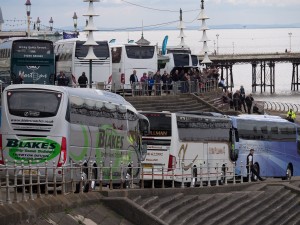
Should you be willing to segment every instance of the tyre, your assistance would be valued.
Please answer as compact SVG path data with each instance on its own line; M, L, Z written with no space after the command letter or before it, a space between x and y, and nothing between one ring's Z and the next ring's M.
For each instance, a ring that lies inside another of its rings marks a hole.
M80 182L76 184L76 188L75 193L79 193L80 191L80 186L82 183L82 188L83 192L87 192L91 190L95 190L96 186L97 173L97 169L95 168L92 169L92 177L91 182L89 182L88 177L88 169L89 168L85 167L82 172L81 177L82 182Z
M286 171L286 175L287 176L283 177L283 180L291 180L293 175L293 168L291 164L290 163L287 167Z
M258 163L256 163L253 165L253 169L255 170L258 176L253 174L253 180L256 181L258 180L258 177L259 175L260 177L260 169Z

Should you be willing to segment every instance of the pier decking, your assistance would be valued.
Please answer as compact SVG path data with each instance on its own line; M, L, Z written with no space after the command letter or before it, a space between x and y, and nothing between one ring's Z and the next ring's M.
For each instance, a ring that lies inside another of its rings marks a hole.
M226 84L232 91L233 85L233 74L232 69L233 65L238 64L252 64L252 92L256 92L259 87L261 93L266 92L267 87L271 88L270 89L270 93L275 93L275 65L278 63L291 63L293 68L292 72L291 89L293 91L298 91L300 83L299 71L300 57L300 52L295 53L287 52L274 52L276 53L242 54L233 54L211 55L210 59L213 63L213 65L219 67L221 71L221 77L224 77L226 80ZM201 59L204 57L199 55L198 58Z

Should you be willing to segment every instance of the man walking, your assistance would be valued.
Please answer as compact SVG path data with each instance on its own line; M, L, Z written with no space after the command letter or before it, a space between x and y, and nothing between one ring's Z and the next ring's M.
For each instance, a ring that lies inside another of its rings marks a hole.
M247 177L254 181L255 179L254 180L254 175L261 181L265 180L264 179L260 177L259 173L255 170L254 165L254 161L253 157L254 153L254 149L250 149L250 152L247 157L247 162L246 166L247 170Z

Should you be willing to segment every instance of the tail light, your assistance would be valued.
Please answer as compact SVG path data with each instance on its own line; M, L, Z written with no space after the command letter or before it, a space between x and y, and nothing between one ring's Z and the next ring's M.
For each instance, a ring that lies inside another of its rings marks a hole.
M122 73L120 79L122 80L120 80L122 84L125 84L125 75L126 74Z
M2 134L0 134L0 164L4 165L3 148L2 143Z
M171 171L175 169L176 165L176 157L172 155L169 155L168 167L168 171Z
M62 137L61 148L59 159L57 165L57 167L60 167L66 162L67 150L66 137Z

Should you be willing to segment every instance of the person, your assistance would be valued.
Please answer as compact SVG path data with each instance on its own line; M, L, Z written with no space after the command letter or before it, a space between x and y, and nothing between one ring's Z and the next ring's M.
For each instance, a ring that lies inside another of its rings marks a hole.
M82 74L78 79L78 83L81 89L82 88L86 88L87 86L88 80L85 74L85 72L82 72Z
M252 94L250 94L246 96L245 101L245 102L247 106L248 112L248 114L251 114L251 108L254 100L252 96Z
M226 87L224 78L221 78L221 79L218 84L218 87L221 87L223 91L224 89L225 93L227 89Z
M66 76L63 71L60 71L59 75L57 77L57 85L60 86L68 86L69 84L69 78L67 77Z
M254 104L253 109L253 113L260 114L262 114L259 109L257 105L258 104Z
M235 90L237 91L233 94L233 103L234 109L235 111L239 111L241 107L240 98L240 94L239 90Z
M151 96L154 83L154 81L152 73L148 73L148 95Z
M133 72L130 76L130 84L132 84L138 82L138 78L136 74L136 70L133 70Z
M144 72L140 80L140 81L142 85L142 94L145 95L147 90L147 86L148 80L147 74L148 73Z
M291 122L294 122L296 118L296 115L294 111L292 110L294 109L289 109L289 111L288 111L286 119Z
M137 91L138 87L138 82L139 82L138 78L136 74L136 70L133 70L133 72L130 76L130 82L132 90L134 95L137 95L138 93L138 89Z
M250 152L247 157L247 164L246 164L248 179L251 175L251 180L254 180L254 175L261 181L265 180L261 177L260 177L259 173L255 170L253 162L254 162L254 158L253 157L254 153L254 149L252 148L251 147Z
M246 114L247 112L245 101L245 90L242 84L240 87L240 97L241 107L242 105L245 112Z
M158 70L153 77L154 81L155 91L155 95L161 95L161 77L162 77L159 70Z

